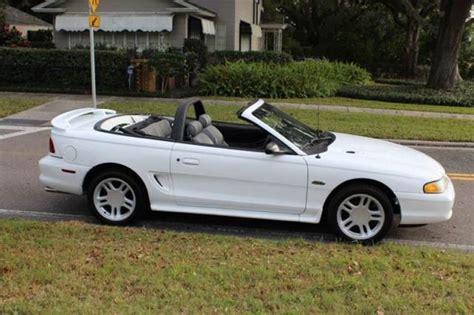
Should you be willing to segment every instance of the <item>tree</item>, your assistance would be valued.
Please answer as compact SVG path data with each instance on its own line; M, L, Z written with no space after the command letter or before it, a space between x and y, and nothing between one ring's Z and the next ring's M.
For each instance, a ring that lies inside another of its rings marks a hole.
M442 0L440 6L440 11L442 15L438 31L436 46L433 54L433 58L428 83L429 87L436 89L450 90L454 88L456 82L462 79L459 74L458 61L462 38L469 12L473 4L473 0Z
M322 26L327 20L340 12L341 10L365 6L369 0L294 0L290 1L286 0L272 0L278 4L278 12L285 17L285 21L289 24L294 31L291 36L303 46L313 55L319 56L317 46L321 43L322 31Z
M439 1L425 0L375 0L375 2L382 2L391 12L395 23L403 29L406 35L404 51L404 74L408 77L415 77L417 74L417 69L420 47L420 37L422 29L426 25L429 18L437 7Z
M0 27L2 27L5 22L5 16L4 12L5 6L5 0L0 0Z

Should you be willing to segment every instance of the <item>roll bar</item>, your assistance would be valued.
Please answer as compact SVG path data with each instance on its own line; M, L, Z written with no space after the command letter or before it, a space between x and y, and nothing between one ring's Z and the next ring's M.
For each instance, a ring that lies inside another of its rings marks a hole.
M175 115L174 123L171 135L171 138L177 141L183 141L184 139L186 123L188 110L192 106L194 107L194 111L196 116L196 120L202 115L206 113L202 101L198 98L190 98L186 99L179 105Z

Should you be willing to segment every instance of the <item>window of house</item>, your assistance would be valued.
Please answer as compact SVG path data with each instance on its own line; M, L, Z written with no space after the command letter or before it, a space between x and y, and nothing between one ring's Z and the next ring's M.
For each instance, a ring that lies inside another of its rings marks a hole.
M248 23L241 21L240 26L240 51L246 52L251 50L251 38L252 34L251 25Z
M137 48L144 49L148 47L147 41L148 43L147 37L147 33L142 31L137 31L136 35L137 37Z
M188 20L188 38L193 39L197 39L204 40L204 39L201 20L198 19L191 16L190 16Z
M132 49L137 47L136 42L136 33L132 32L129 32L127 31L123 33L126 38L126 45L124 45L128 48L132 48Z
M94 41L96 46L99 45L101 45L100 46L104 44L104 32L102 31L96 31L94 35Z
M124 47L124 33L122 32L115 32L114 35L113 39L114 43L114 46L120 48Z
M107 47L112 47L113 45L113 32L103 32L103 44Z

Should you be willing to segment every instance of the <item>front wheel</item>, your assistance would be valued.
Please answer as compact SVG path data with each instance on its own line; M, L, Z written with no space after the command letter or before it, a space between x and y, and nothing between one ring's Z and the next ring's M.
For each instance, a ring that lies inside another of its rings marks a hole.
M131 175L117 171L107 171L97 176L92 180L88 194L89 207L95 216L104 223L112 225L125 225L131 222L143 213L146 197L141 186Z
M393 223L393 206L388 197L383 191L376 187L368 185L353 185L342 189L331 201L328 208L329 212L329 221L334 231L345 240L358 242L366 244L374 243L382 239L388 232L391 228Z

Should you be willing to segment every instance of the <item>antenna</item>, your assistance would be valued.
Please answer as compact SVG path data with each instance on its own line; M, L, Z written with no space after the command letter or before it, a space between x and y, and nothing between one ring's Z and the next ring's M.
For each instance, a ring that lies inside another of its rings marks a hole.
M320 105L318 105L317 110L317 137L319 138L321 137L320 120ZM318 144L318 152L316 156L317 159L319 159L321 158L319 152L321 143L319 141Z
M317 127L318 137L319 137L321 132L320 125L320 105L318 105L317 120Z

